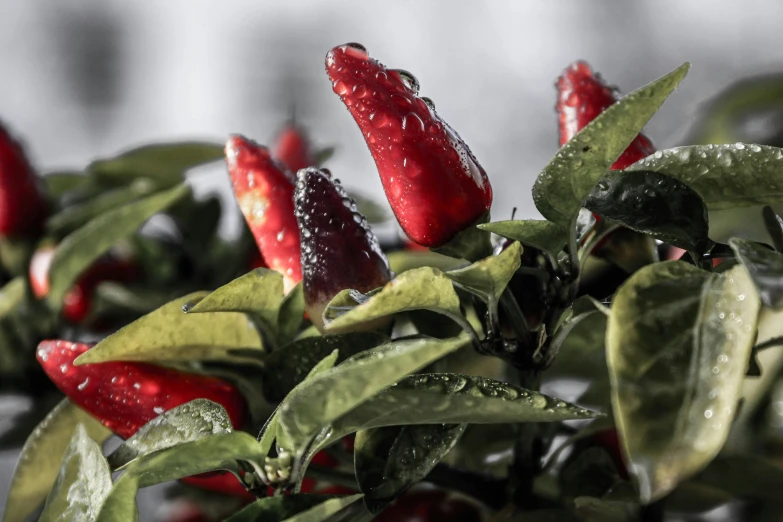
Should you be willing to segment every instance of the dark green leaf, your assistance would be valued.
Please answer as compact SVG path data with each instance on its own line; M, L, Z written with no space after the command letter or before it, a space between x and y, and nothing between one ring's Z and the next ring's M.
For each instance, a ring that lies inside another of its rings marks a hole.
M571 455L559 471L558 480L562 496L568 499L584 496L601 497L608 492L612 485L620 479L614 462L610 454L603 448L596 446L586 448L575 455Z
M286 448L299 456L307 444L319 430L368 400L382 390L409 374L419 370L438 359L464 346L469 341L465 335L445 340L423 339L396 341L377 347L330 370L322 373L306 381L287 397L280 406L279 431L284 432L292 447Z
M299 283L287 293L283 299L279 310L278 325L278 344L284 345L292 341L299 331L304 318L305 304L303 290L303 285Z
M35 428L22 449L11 481L2 522L23 522L45 500L57 477L59 466L65 454L70 438L78 426L82 426L90 438L101 443L111 435L110 431L91 416L71 403L66 399L53 409L45 419Z
M349 332L351 333L312 337L298 340L270 354L265 358L262 373L262 380L266 399L273 403L281 401L296 385L303 381L305 377L316 364L335 350L339 350L338 362L341 362L355 354L389 342L389 338L383 334L371 332Z
M725 455L717 458L713 461L698 475L694 479L696 484L709 486L726 491L739 498L753 499L776 502L781 502L780 492L783 487L783 470L777 465L757 457L737 455Z
M224 521L226 522L279 522L304 512L336 497L332 495L294 494L285 496L269 497L259 500L247 506ZM339 500L347 497L340 497Z
M765 226L772 240L774 247L779 252L783 252L783 218L776 214L774 210L768 206L762 208L762 216L764 220Z
M355 291L345 290L336 295L327 306L323 314L327 330L335 331L406 311L418 309L427 309L454 317L461 317L459 297L453 287L453 282L438 269L427 267L405 271L394 279L379 291L360 304L354 298Z
M367 197L352 192L348 195L354 199L359 213L365 217L369 223L373 224L386 222L389 218L389 213L386 207L381 206L378 203Z
M631 469L638 479L642 502L651 502L670 492L681 482L704 468L722 448L731 426L754 338L760 303L746 270L738 266L722 275L705 272L683 262L675 261L651 265L638 271L620 289L614 299L607 331L607 356L612 384L613 411Z
M711 145L679 147L658 152L630 166L625 172L641 170L659 172L672 177L687 185L700 195L709 210L718 210L783 202L783 149L761 145L736 143L732 145Z
M666 507L667 511L679 513L705 513L733 501L734 497L729 493L721 489L696 482L690 481L682 484L669 495L666 499Z
M109 463L114 470L124 467L135 458L166 448L210 436L228 433L232 431L231 422L224 408L220 405L206 399L197 399L174 408L160 415L143 426L112 453L108 458Z
M434 252L457 259L465 259L469 261L474 262L492 255L492 251L491 236L489 232L478 228L478 225L489 222L490 218L489 211L473 224L467 227L455 235L450 241L443 245L430 249Z
M610 171L601 178L596 186L586 198L584 206L593 212L605 218L623 225L633 230L647 234L666 243L694 252L700 255L707 249L709 243L707 210L700 196L692 189L675 179L660 173L644 171L620 172Z
M54 522L64 520L81 520L90 521L95 519L112 486L111 475L108 464L104 458L100 446L91 438L83 425L79 423L66 449L60 469L49 496L39 522Z
M739 238L732 238L729 243L740 262L747 270L765 306L772 308L778 308L783 306L783 253L779 253L759 244Z
M629 94L606 109L564 145L539 175L533 188L533 196L536 207L544 217L564 227L569 227L573 218L582 206L584 200L599 180L633 140L687 73L690 65L686 63L667 75Z
M232 312L215 312L189 315L182 312L182 305L199 297L206 296L207 292L198 292L177 299L142 317L110 335L76 359L75 365L119 360L130 361L215 360L232 359L234 350L247 349L260 352L261 341L256 330L244 314Z
M50 287L47 299L51 306L59 309L65 294L80 275L119 240L133 233L148 219L187 195L191 190L185 185L180 185L173 188L106 212L95 218L62 240L55 250L49 274Z
M57 235L75 230L97 216L155 192L156 185L145 178L133 181L129 186L106 192L81 204L67 207L58 213L49 217L46 222L46 230Z
M432 424L377 428L359 431L356 437L354 453L356 476L365 499L365 505L375 514L409 486L425 478L458 441L466 428L466 424Z
M81 188L89 182L90 178L82 172L54 172L43 175L43 181L46 187L46 191L48 196L53 199L57 199L61 197L66 193Z
M323 522L332 520L332 517L339 516L339 513L358 500L362 498L361 494L345 496L330 499L307 510L291 517L285 520L285 522Z
M316 151L313 155L313 162L315 166L320 166L331 158L334 154L336 150L335 147L324 147Z
M450 270L466 264L465 262L427 250L399 250L386 254L392 271L398 275L408 270L425 267L433 267L442 270Z
M224 157L224 148L222 144L199 142L181 142L177 143L149 145L133 149L111 159L99 160L88 166L88 172L102 182L113 184L126 184L135 178L144 177L152 179L161 188L171 187L181 182L184 172L189 169L203 164L219 160Z
M638 519L639 505L621 501L609 501L592 497L587 496L574 499L574 511L582 522L636 522Z
M485 302L490 301L497 302L511 279L521 264L522 247L519 242L515 242L501 253L476 262L467 267L444 273L448 278L482 298Z
M524 245L532 247L547 253L554 259L565 247L569 239L567 230L554 222L543 220L512 220L489 223L478 226L480 228L512 240L518 241Z

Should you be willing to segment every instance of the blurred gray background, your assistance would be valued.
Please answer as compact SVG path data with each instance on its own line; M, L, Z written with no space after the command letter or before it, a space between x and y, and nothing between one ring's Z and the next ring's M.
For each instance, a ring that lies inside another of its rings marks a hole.
M687 60L694 64L688 77L646 129L659 148L678 144L702 101L743 76L783 71L783 1L673 0L602 1L594 0L421 1L313 0L165 0L0 0L0 117L24 142L40 171L82 167L92 159L148 142L192 138L224 141L229 133L241 133L267 143L295 105L298 120L308 127L316 144L339 147L329 166L345 184L380 199L383 192L371 158L353 121L331 88L324 71L323 57L332 46L350 41L362 42L386 66L408 69L420 79L422 94L435 100L440 115L460 133L489 174L495 190L493 217L504 220L518 206L518 217L537 217L529 191L535 175L557 149L554 80L565 66L576 59L584 58L625 93L661 76ZM201 191L225 191L229 185L223 167L216 164L193 177ZM0 506L4 500L15 455L0 454ZM226 231L236 230L239 216L234 211L223 225ZM0 423L11 406L1 404Z

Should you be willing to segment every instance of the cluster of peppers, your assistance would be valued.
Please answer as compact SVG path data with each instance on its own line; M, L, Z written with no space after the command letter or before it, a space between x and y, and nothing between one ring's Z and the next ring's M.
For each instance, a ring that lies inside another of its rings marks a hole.
M323 307L344 287L369 292L393 279L388 262L366 220L329 170L317 167L309 140L301 128L291 123L281 132L272 150L239 135L228 139L224 155L238 204L259 249L250 266L264 266L282 273L286 292L302 281L308 317L320 329ZM374 159L390 206L405 233L415 244L425 248L440 247L489 213L493 192L486 173L459 135L439 117L431 100L420 96L418 81L407 71L390 69L370 57L363 46L352 43L333 48L326 56L326 70L333 88L358 125ZM74 366L72 361L91 346L58 340L41 342L36 357L48 376L66 396L122 438L130 437L145 424L167 410L201 397L223 405L236 429L243 429L247 415L245 398L232 384L214 377L187 373L146 363L114 362ZM48 212L35 175L20 146L0 127L0 236L12 238L39 231ZM557 80L560 145L564 144L620 96L582 61L570 65ZM399 500L377 520L440 520L443 510L452 510L451 520L479 520L479 511L454 499L444 503L444 492L411 492ZM70 321L80 322L89 312L91 292L100 281L115 279L124 281L135 277L135 268L124 259L103 258L85 273L67 295L62 314ZM221 472L186 478L183 482L250 500L254 498L234 475ZM43 247L33 256L28 273L33 295L42 299L48 292L47 272L53 249ZM612 168L622 169L655 151L649 139L640 133ZM615 433L607 432L594 437L594 443L608 449L625 475ZM307 479L302 491L344 492ZM314 461L321 466L337 466L336 460L324 453Z

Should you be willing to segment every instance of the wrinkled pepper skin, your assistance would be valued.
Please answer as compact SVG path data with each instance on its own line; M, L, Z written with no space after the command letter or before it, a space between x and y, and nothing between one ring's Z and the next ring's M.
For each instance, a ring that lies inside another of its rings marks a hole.
M355 202L349 198L337 180L325 169L310 168L299 171L295 194L295 212L301 235L301 256L304 295L307 313L317 327L323 328L322 313L326 305L337 294L346 288L366 292L385 285L392 277L387 258L383 253L375 236L363 215L357 210Z
M227 382L213 377L186 373L145 363L127 362L112 362L74 366L72 361L89 349L90 345L59 340L48 340L40 343L37 350L37 359L47 375L60 390L74 403L92 415L119 437L127 439L145 424L166 411L196 399L203 398L216 402L225 408L234 427L241 428L245 423L247 408L246 402L238 390ZM183 479L183 482L202 488L251 499L251 495L231 473L216 472Z
M291 172L295 173L304 168L314 166L314 159L312 155L312 148L306 132L303 128L293 123L289 123L283 127L276 137L273 148L273 157L285 165Z
M566 68L556 82L558 96L556 108L558 114L560 146L563 145L608 107L620 99L618 91L606 84L598 74L594 73L589 64L583 61L577 61ZM612 170L621 170L655 152L653 144L645 135L640 133L611 167Z
M240 209L255 239L264 261L268 267L283 274L286 293L302 279L299 245L299 232L294 214L293 194L294 188L294 175L275 161L267 149L241 136L232 136L226 144L225 153L230 176Z
M347 44L333 48L326 56L326 69L334 90L346 106L361 130L375 162L388 200L395 215L406 234L418 244L429 247L441 246L482 217L491 208L492 190L486 173L468 147L451 127L438 116L430 100L418 96L418 85L414 77L404 71L389 69L369 56L366 50L358 44Z
M35 174L22 148L0 123L0 237L13 237L31 235L40 231L46 216L46 201L39 190Z

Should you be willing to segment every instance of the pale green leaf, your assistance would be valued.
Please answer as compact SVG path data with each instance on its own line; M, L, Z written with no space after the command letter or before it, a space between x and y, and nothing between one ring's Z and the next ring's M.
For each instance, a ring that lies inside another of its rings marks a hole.
M545 220L511 220L483 224L478 227L503 237L514 240L547 253L554 259L564 248L569 240L568 232L565 228L553 222Z

